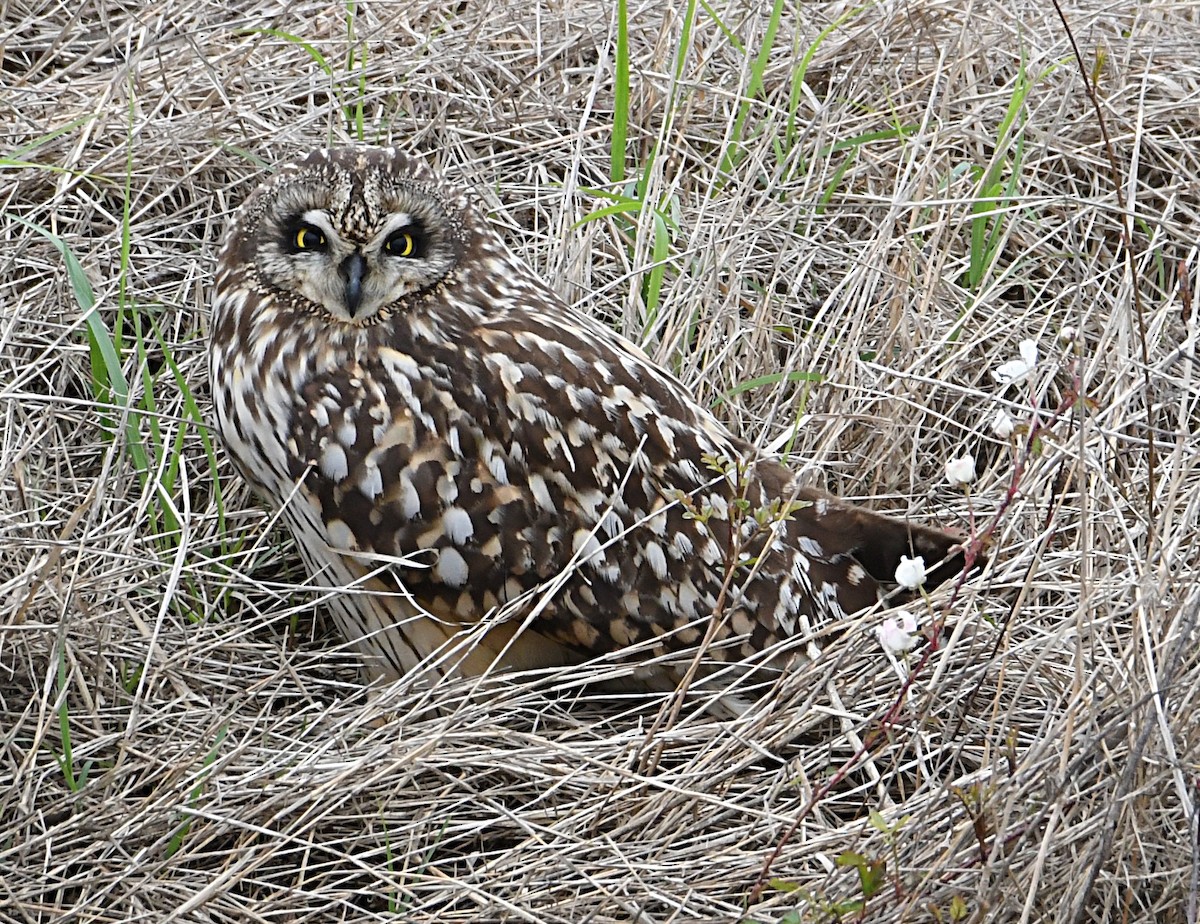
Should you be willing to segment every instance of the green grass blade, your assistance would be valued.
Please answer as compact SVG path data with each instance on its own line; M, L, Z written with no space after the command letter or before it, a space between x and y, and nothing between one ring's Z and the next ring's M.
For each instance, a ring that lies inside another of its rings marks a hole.
M620 183L625 179L626 151L630 98L628 16L627 0L617 0L617 42L614 81L614 114L611 144L610 177L613 183Z
M77 792L86 786L87 780L93 765L93 761L86 761L77 774L75 763L69 720L69 708L67 702L68 675L66 661L65 641L58 646L58 661L56 673L57 693L60 702L57 710L61 750L61 754L54 754L68 788L73 792Z
M692 41L692 32L695 22L697 7L697 0L688 0L684 18L674 72L674 79L677 84L681 80L686 64L687 54L691 47Z
M21 159L49 142L97 118L95 113L90 113L78 117L33 139L0 159L0 166L24 166L43 167L61 172L70 172L61 167L56 168L34 162L26 162Z
M731 133L729 142L721 159L719 169L721 174L728 174L742 158L741 144L752 104L761 91L764 83L764 75L780 25L785 0L775 0L759 51L751 67L750 78L745 94L739 107Z
M614 215L639 214L643 203L634 199L625 199L612 205L595 210L582 217L571 226L577 228L589 222L599 220Z
M784 138L784 148L785 154L790 152L795 145L799 132L797 126L797 116L803 87L808 70L820 46L839 28L875 4L870 3L845 11L821 31L813 42L806 49L792 75L789 93L788 116Z
M75 299L83 314L91 361L94 394L98 402L105 405L128 409L130 395L128 382L125 377L119 353L107 326L97 310L94 292L80 262L62 239L36 224L18 216L8 216L45 237L59 252L63 259ZM142 446L134 418L131 413L126 429L127 447L138 471L148 471L148 461Z
M218 732L213 745L204 758L202 768L195 783L189 793L186 802L188 808L194 810L199 801L218 754L221 746L228 734L229 726L226 722L221 727ZM191 828L193 818L188 814L176 829L168 843L165 852L168 858L175 855L181 848Z
M247 28L239 31L243 34L263 35L282 39L299 47L307 53L322 71L332 78L334 72L327 60L316 47L296 34L273 28Z
M728 27L712 5L706 0L700 0L701 6L723 34L726 39L739 54L745 54L745 47L738 36Z
M669 253L670 235L666 219L656 210L653 215L654 235L652 254L653 266L647 279L644 294L644 300L646 308L646 315L644 330L648 332L654 328L661 298L661 291Z
M753 378L738 384L724 392L713 402L712 407L717 407L736 396L747 391L763 387L776 385L784 381L795 383L800 382L818 384L824 381L824 377L821 373L797 371L773 373Z

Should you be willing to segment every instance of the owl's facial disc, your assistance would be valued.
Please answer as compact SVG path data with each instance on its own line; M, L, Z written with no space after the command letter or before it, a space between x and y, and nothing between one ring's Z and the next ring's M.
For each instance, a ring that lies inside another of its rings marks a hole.
M276 208L267 213L258 230L258 268L265 281L298 297L306 309L320 308L337 321L356 324L369 323L387 309L404 310L406 300L436 285L456 264L459 244L441 203L415 184L399 184L377 175L369 177L363 188L350 184L319 188L300 182L286 185L277 193Z
M372 317L382 308L399 301L434 282L444 272L429 263L429 236L420 221L408 213L391 215L377 231L365 240L356 240L337 231L329 213L318 209L308 209L282 223L278 242L280 255L287 259L287 273L273 274L275 283L294 290L342 321L362 322Z

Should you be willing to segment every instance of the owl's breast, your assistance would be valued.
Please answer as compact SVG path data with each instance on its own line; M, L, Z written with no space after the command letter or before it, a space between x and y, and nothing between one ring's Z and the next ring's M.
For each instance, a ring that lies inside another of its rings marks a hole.
M291 494L295 485L293 470L296 447L292 434L306 405L305 392L309 384L334 368L345 368L350 361L352 349L322 340L303 325L292 326L261 310L254 324L243 321L238 335L223 336L223 329L231 325L224 318L237 313L228 311L217 296L210 369L215 415L219 434L236 469L259 495L275 506Z

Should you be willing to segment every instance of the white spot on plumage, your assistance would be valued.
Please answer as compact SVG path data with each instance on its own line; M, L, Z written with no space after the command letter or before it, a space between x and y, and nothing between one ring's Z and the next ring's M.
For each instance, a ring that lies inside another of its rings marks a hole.
M459 491L456 478L457 472L457 465L452 462L447 464L446 472L437 479L436 488L439 499L445 504L453 504L458 498Z
M335 482L341 482L348 474L348 463L346 453L342 446L335 442L326 442L321 451L319 463L320 470L325 477Z
M598 518L600 508L606 497L597 489L586 489L575 493L574 498L583 519L590 522Z
M459 507L449 507L442 513L442 527L450 541L457 545L462 545L472 537L474 529L470 516L466 511Z
M676 450L675 435L671 426L668 420L660 416L655 421L655 426L661 437L666 445L667 451L674 456Z
M593 559L595 570L598 576L609 583L615 584L620 579L620 569L618 565L604 563L603 565L599 559Z
M497 483L504 485L509 483L506 464L499 452L496 443L486 439L481 442L480 450L482 458L488 470Z
M326 540L331 548L349 551L357 549L357 543L353 533L347 524L342 519L333 519L325 525Z
M562 358L568 363L577 369L581 371L586 369L587 363L579 353L573 349L565 346L562 349Z
M613 459L623 464L627 462L629 457L629 453L627 448L621 438L615 434L610 432L604 432L601 436L600 440L601 450Z
M566 395L571 406L576 412L582 412L594 406L598 399L597 393L589 387L576 385L567 387Z
M543 445L548 455L552 457L556 456L556 449L561 449L561 454L571 472L576 470L574 458L570 447L559 430L551 430L543 441Z
M643 549L647 561L656 577L661 580L666 579L667 575L667 563L665 554L661 546L654 542L647 542Z
M533 474L529 476L527 484L529 489L538 505L549 512L553 513L557 512L551 498L544 479L540 474Z
M401 513L404 518L410 520L418 516L421 508L420 497L415 487L406 473L402 473L400 477L400 503Z
M696 614L696 606L700 599L693 583L685 578L678 586L678 598L680 615L686 618L693 618Z
M624 531L624 525L621 520L611 508L606 510L600 525L603 532L607 535L609 539L614 539Z
M505 582L503 591L505 596L502 598L506 601L511 601L516 599L522 595L523 589L520 582L517 579L509 577Z
M657 411L657 407L651 399L645 398L635 393L624 385L618 385L612 389L612 399L627 408L632 416L639 419L649 417Z
M516 393L516 386L524 379L524 374L520 366L514 363L502 354L497 354L494 360L499 372L502 383L510 394Z
M604 558L600 543L592 530L584 529L577 529L572 536L572 546L573 554L581 561L585 562L590 561L593 557Z
M469 576L469 569L463 556L454 548L444 548L439 550L437 562L433 570L437 579L448 586L457 588L466 584Z
M382 475L377 465L372 461L368 461L364 467L359 484L360 491L366 496L368 500L373 500L381 494L383 489Z
M699 468L690 459L680 459L674 463L676 470L687 480L694 483L699 483L707 479L702 478Z
M575 447L580 447L593 441L597 430L589 423L581 418L575 418L565 422L564 430L571 445Z
M847 615L841 605L839 600L836 586L826 584L824 585L832 592L825 595L824 603L828 617L835 620L844 619Z

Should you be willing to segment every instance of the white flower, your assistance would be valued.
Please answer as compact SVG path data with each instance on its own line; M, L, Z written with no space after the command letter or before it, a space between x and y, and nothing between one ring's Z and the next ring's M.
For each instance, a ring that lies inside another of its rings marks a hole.
M967 453L960 457L952 459L946 462L945 467L946 476L951 485L955 486L968 484L976 478L975 460L971 454Z
M1014 433L1015 427L1015 423L1005 410L1000 409L992 420L991 427L993 433L1002 439L1007 439Z
M911 558L902 555L900 563L895 572L895 582L908 590L915 590L924 583L926 575L925 564L922 555Z
M905 610L897 610L897 617L889 617L875 630L878 641L885 650L894 655L902 654L910 650L918 642L917 631L917 621L914 615Z
M1003 386L1022 380L1032 372L1038 363L1038 349L1036 341L1029 339L1020 341L1019 348L1020 358L1002 364L991 372L992 377Z

